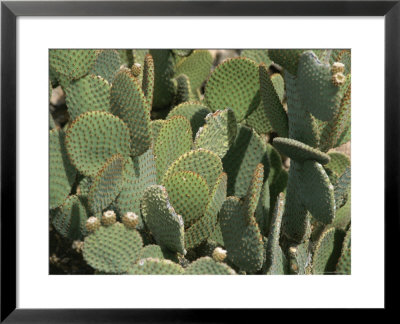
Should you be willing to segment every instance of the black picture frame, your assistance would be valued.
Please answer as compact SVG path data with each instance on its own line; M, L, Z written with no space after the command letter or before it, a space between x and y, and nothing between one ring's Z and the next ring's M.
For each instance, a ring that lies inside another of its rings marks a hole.
M394 1L156 1L100 2L20 1L16 2L8 1L1 2L1 322L10 323L83 323L170 322L235 322L237 310L213 310L212 314L199 310L170 310L104 309L100 310L88 309L16 309L16 302L16 169L16 53L16 43L17 39L16 20L18 16L384 16L385 22L385 184L385 309L393 309L395 302L388 297L394 294L398 281L398 275L392 265L397 254L394 242L399 233L399 182L400 178L399 165L400 145L399 141L400 117L400 0ZM262 312L262 310L246 310L253 312ZM371 175L366 175L366 183Z

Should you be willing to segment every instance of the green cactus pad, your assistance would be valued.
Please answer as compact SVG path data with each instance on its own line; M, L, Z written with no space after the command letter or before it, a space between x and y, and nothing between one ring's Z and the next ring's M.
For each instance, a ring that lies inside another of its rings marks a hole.
M265 134L269 133L273 131L268 115L262 102L261 102L259 106L247 117L245 121L246 125L253 129L259 134Z
M335 219L332 223L333 226L340 229L344 229L343 230L347 228L351 220L351 192L350 189L345 204L337 210L336 211Z
M140 207L141 199L144 193L145 189L149 186L156 184L156 170L153 152L151 148L143 154L127 161L124 168L124 177L121 191L116 200L115 204L121 216L122 215L128 212L133 212L139 216L139 223L137 227L139 229L143 228L143 222L140 216Z
M133 61L133 50L127 49L118 49L117 52L119 53L121 61L121 63L128 67L132 66L134 62Z
M169 260L153 258L148 258L146 259L141 259L134 265L129 269L128 274L135 275L177 275L184 274L184 269L180 265L173 262Z
M206 123L203 127L199 129L194 142L194 147L207 149L216 153L221 158L223 158L234 141L236 137L237 127L235 116L231 109L226 109L222 111L220 110L208 115L205 119Z
M269 170L268 180L270 184L271 185L277 178L282 169L282 159L279 152L270 144L268 142L267 147L267 153L269 158L270 164L270 172Z
M288 137L288 118L287 114L284 109L280 99L277 93L269 75L267 68L264 64L260 64L259 69L260 93L265 112L274 130L282 137Z
M76 177L76 170L70 161L69 157L68 157L65 145L65 135L64 131L55 129L50 131L49 136L49 187L49 204L51 209L61 206L69 194Z
M263 164L259 163L256 167L253 174L247 193L244 199L243 206L247 215L253 215L257 207L258 203L260 197L263 184L264 173L264 169Z
M271 65L272 63L268 55L268 50L264 49L244 49L246 50L242 50L240 56L248 58L254 61L258 64L264 63L267 66Z
M339 97L341 98L339 110L332 120L328 122L323 124L322 128L320 131L320 146L321 150L326 151L332 148L336 147L340 145L340 139L350 126L351 122L351 75L347 75L345 82L340 88L339 93Z
M172 52L176 55L183 57L189 56L193 51L193 49L173 49Z
M298 243L304 242L310 234L310 223L311 215L304 206L301 201L300 190L297 186L300 182L301 165L300 165L294 161L291 161L289 172L290 175L288 179L285 207L284 213L282 219L282 233L288 238Z
M75 195L74 195L67 198L62 206L54 212L52 219L52 223L55 229L64 237L68 238L72 240L77 240L82 239L82 237L88 233L85 226L88 216L84 205L81 198Z
M176 213L174 209L170 203L166 189L163 186L155 185L147 187L144 193L141 206L142 208L142 215L145 222L155 238L158 244L162 247L168 248L169 250L178 252L182 254L186 253L184 246L184 225L182 217Z
M350 189L351 179L351 169L352 168L348 167L339 178L337 182L334 187L334 194L336 206L338 208L342 207L347 200L347 197Z
M158 119L156 120L152 120L150 124L151 132L152 136L152 140L153 144L155 143L158 136L159 132L163 126L166 122L166 120Z
M130 148L129 130L123 121L117 117L107 112L93 111L82 114L73 121L66 134L66 145L69 157L77 169L83 174L89 176L95 176L109 158L115 154L120 154L125 158L129 158Z
M96 50L86 50L53 49L49 50L49 56L50 66L53 70L60 74L69 79L78 79L87 74L91 67L95 63L96 57Z
M160 182L168 168L177 158L191 149L192 145L192 133L189 121L185 117L177 116L166 121L163 125L158 134L154 147L154 153L156 162L157 174L157 178Z
M272 275L281 274L285 274L285 267L282 250L279 244L280 235L282 219L284 208L284 204L285 198L282 192L278 197L272 218L270 232L268 237L268 241L266 249L266 263L265 265L266 273Z
M270 78L272 82L276 92L281 102L283 101L284 97L285 89L284 80L281 74L277 73L273 73Z
M109 226L102 226L97 230L86 237L84 241L83 256L86 262L95 269L103 272L116 274L125 273L134 265L140 256L143 244L140 234L135 229L129 229L120 223L117 222Z
M177 254L166 249L161 248L159 245L151 244L146 246L142 249L141 254L139 259L153 258L160 259L167 259L177 263L179 263L179 258Z
M166 119L170 119L175 116L182 116L187 118L190 122L193 134L193 139L198 131L200 127L202 127L205 123L205 119L208 114L212 111L207 107L198 102L192 101L188 101L190 102L185 102L173 108L169 113Z
M185 74L181 74L177 76L172 80L174 85L174 96L173 105L179 105L180 103L188 101L193 98L191 90L191 86L189 78Z
M302 105L300 98L297 78L289 73L285 72L284 77L286 87L288 111L289 129L289 138L294 139L316 148L318 145L318 128L316 123L310 112L306 110L306 107Z
M350 275L351 273L351 226L346 233L343 243L342 248L341 255L336 266L336 274L346 274Z
M144 59L144 66L143 75L142 86L143 92L148 102L148 104L151 108L153 102L154 82L154 62L152 56L149 54L147 54Z
M340 103L339 86L335 85L332 80L332 74L330 65L324 64L320 62L313 52L306 52L301 55L299 63L297 76L298 80L297 86L298 84L299 95L303 106L317 118L323 121L329 121L336 115L339 110Z
M110 111L110 86L107 81L100 77L93 75L88 75L78 80L73 82L72 82L66 90L66 103L68 107L68 111L70 116L70 120L74 120L81 114L88 111Z
M143 248L140 255L140 259L153 258L160 259L164 259L164 256L162 250L160 246L155 244L150 244L152 245L148 245Z
M273 141L274 147L278 149L281 153L291 158L291 159L301 163L309 160L313 160L322 164L327 164L331 160L329 155L318 150L303 143L293 139L279 137L275 137Z
M167 190L170 201L176 212L181 215L184 221L185 228L187 228L204 215L209 199L209 192L208 185L205 179L195 172L189 171L181 171L172 174L167 178L164 184Z
M164 181L172 174L179 171L192 171L197 173L201 175L206 181L209 187L210 193L212 193L216 182L223 170L221 160L215 153L205 149L197 149L188 152L179 157L168 169L163 178L162 184L166 182Z
M191 87L191 91L194 95L206 79L210 72L212 66L213 60L212 56L208 50L195 50L189 55L180 60L176 65L175 70L175 75L185 74L189 78Z
M226 173L221 173L216 182L211 192L210 199L208 203L203 217L202 217L196 222L187 229L185 233L185 246L189 249L197 246L203 242L212 235L215 229L217 222L217 217L223 203L226 198L227 182L227 177Z
M301 172L299 174L299 179L301 184L302 192L301 200L305 207L309 210L313 217L315 219L325 224L330 224L333 220L335 216L335 209L334 188L330 182L329 178L322 166L319 163L311 161L307 161L303 163Z
M240 122L253 111L257 108L260 102L259 84L258 77L258 71L257 64L252 60L244 58L234 58L226 60L217 66L208 79L205 89L205 99L212 111L230 108L234 111L237 121Z
M329 169L333 172L339 177L345 172L346 168L350 166L350 158L345 154L338 152L330 152L328 154L330 158L330 162L324 166L325 169Z
M237 273L226 264L214 261L211 257L202 257L191 263L185 270L185 275L234 275Z
M154 88L153 105L153 109L158 109L170 106L172 102L175 93L173 81L172 80L174 76L174 65L175 67L174 56L170 50L162 49L153 49L148 52L152 55L154 63L155 78Z
M137 156L142 154L149 149L151 142L150 115L150 107L138 81L129 72L123 71L119 71L115 77L111 90L111 112L115 115L120 117L127 125L130 131L131 145L131 156Z
M238 126L238 131L235 141L231 146L229 150L223 159L223 164L225 172L228 174L228 195L231 196L244 197L250 184L253 173L257 165L261 162L264 166L264 174L267 178L269 171L269 161L266 148L266 144L255 131L245 126Z
M351 248L349 248L344 251L344 252L340 257L337 264L335 272L336 274L347 275L351 275Z
M339 257L340 257L342 245L344 237L344 233L340 230L334 228L330 228L323 232L318 241L315 248L312 261L312 268L313 274L333 274L335 270Z
M271 49L267 52L271 60L281 66L286 70L295 76L297 73L300 56L304 51L303 49L294 49L290 50L286 49Z
M266 236L268 234L270 225L270 217L269 217L271 205L270 201L271 199L268 178L263 184L260 196L256 209L254 213L257 223L259 226L261 233Z
M228 252L227 258L230 261L242 270L250 273L254 273L261 269L263 262L263 241L260 231L253 215L248 215L245 208L238 198L234 197L228 197L223 204L219 215L222 234L225 246Z
M310 245L309 241L307 241L303 243L296 246L289 247L289 251L290 271L295 274L302 275L308 274L307 273L307 268L309 265L309 245Z
M88 194L88 201L90 209L93 214L101 213L101 211L111 204L117 196L122 189L123 181L123 172L124 168L125 160L119 153L109 158L102 168L94 178Z
M101 51L97 56L96 60L89 73L98 76L100 76L111 84L113 81L116 74L119 70L122 63L119 54L116 50L110 50L106 49Z

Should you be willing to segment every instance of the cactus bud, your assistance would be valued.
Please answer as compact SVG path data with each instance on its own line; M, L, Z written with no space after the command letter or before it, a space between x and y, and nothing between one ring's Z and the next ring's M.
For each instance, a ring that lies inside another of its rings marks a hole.
M227 251L219 247L215 248L212 254L213 259L218 262L222 262L226 257L227 255Z
M128 212L124 214L122 218L122 222L126 227L134 229L138 225L139 221L139 219L138 215L133 212Z
M132 66L131 70L132 74L134 77L138 77L140 75L141 71L141 65L138 63L134 63Z
M345 65L344 64L339 62L335 62L335 64L334 62L331 69L332 73L332 74L341 73L343 73L345 69Z
M339 72L337 73L332 76L332 80L335 86L339 86L343 84L345 81L345 75L344 77L343 73Z
M102 219L102 224L106 226L114 224L116 221L116 215L114 211L110 210L104 212L101 221Z
M100 226L100 222L98 218L93 216L91 217L89 217L86 222L86 228L89 232L93 232L99 228Z

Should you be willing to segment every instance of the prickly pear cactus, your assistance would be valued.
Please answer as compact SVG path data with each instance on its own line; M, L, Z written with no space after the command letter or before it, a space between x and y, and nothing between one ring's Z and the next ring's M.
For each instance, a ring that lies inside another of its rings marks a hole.
M223 60L215 52L204 49L149 49L59 50L49 51L49 98L51 114L49 118L49 163L50 273L75 273L78 264L78 273L106 274L219 275L290 275L351 274L351 158L340 147L351 140L351 51L344 49L314 50L254 49L242 50ZM73 260L74 267L68 270L58 259Z

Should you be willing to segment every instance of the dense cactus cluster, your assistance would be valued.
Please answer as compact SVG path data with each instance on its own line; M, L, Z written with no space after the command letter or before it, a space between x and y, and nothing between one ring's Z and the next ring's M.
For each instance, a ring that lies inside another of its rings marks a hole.
M83 242L81 251L84 262L92 268L94 274L215 274L224 275L247 274L351 274L351 232L350 157L334 149L350 141L351 55L350 50L332 50L282 49L237 51L238 55L216 63L209 50L89 50L49 50L50 93L59 86L65 95L67 117L62 123L51 116L49 125L50 175L49 213L51 225L64 240Z

